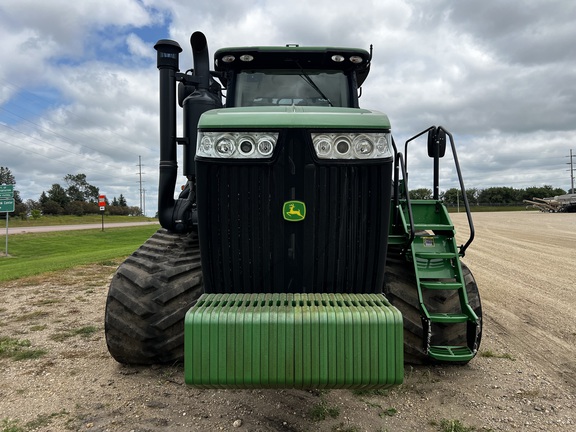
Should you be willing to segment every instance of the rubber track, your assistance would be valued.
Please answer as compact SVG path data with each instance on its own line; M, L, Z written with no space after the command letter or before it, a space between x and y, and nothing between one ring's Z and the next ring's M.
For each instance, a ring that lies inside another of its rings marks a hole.
M404 320L404 354L406 363L417 364L431 363L433 361L425 354L421 316L417 293L416 281L413 264L400 258L389 258L387 264L384 293L390 302L402 312ZM424 300L430 312L438 312L457 313L461 311L459 296L456 290L424 290ZM432 324L432 340L434 345L466 345L466 324L458 325ZM475 342L476 348L480 347L482 323L482 312L478 287L471 272L467 266L462 263L462 269L466 287L469 303L479 318L479 329Z
M106 305L105 321L106 342L110 353L118 362L128 364L150 364L173 363L182 360L184 339L183 335L185 314L203 292L199 245L196 233L185 235L170 233L162 229L154 234L136 251L120 265L111 282Z

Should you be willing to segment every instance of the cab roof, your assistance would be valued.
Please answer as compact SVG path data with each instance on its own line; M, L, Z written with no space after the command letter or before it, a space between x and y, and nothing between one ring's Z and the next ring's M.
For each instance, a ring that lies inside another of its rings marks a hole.
M357 85L361 85L367 77L370 66L371 55L367 50L352 48L324 47L301 47L296 45L283 46L241 47L222 48L215 52L214 57L215 70L224 72L229 71L268 69L293 69L316 70L340 70L346 73L353 71L356 73Z

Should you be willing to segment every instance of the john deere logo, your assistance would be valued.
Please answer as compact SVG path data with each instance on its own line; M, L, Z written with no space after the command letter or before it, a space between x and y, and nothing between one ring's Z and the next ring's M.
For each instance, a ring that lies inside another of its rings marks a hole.
M284 203L283 210L283 215L285 220L294 222L301 221L305 218L306 214L306 208L305 203L300 201L296 201L292 200L293 201L288 201Z

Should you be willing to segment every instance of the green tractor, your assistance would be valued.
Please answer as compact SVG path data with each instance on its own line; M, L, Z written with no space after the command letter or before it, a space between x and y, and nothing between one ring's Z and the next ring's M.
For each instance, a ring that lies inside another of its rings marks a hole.
M406 141L405 154L409 143L422 141L433 162L433 200L410 200L404 156L396 147L387 115L359 107L359 95L370 68L372 50L324 47L237 47L217 50L211 71L205 35L197 31L190 37L195 68L179 72L179 43L161 39L155 46L160 77L160 142L159 217L162 228L119 267L111 283L106 306L105 329L109 352L120 364L184 363L185 381L192 386L214 388L371 388L391 386L403 381L404 363L441 362L467 364L477 353L481 337L481 307L477 286L469 269L460 262L475 235L452 135L441 127L431 127ZM455 228L439 196L439 162L450 142L470 227L470 237L464 245L456 244ZM177 145L181 145L186 184L176 199ZM183 108L183 137L177 137L176 103Z

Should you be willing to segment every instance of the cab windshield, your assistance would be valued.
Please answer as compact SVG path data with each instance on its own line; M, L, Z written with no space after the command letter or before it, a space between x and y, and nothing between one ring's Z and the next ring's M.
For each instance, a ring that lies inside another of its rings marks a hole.
M236 76L235 97L235 106L285 106L289 105L312 106L324 106L345 107L349 106L348 93L348 78L342 71L317 71L309 70L303 71L302 70L277 70L243 71Z

